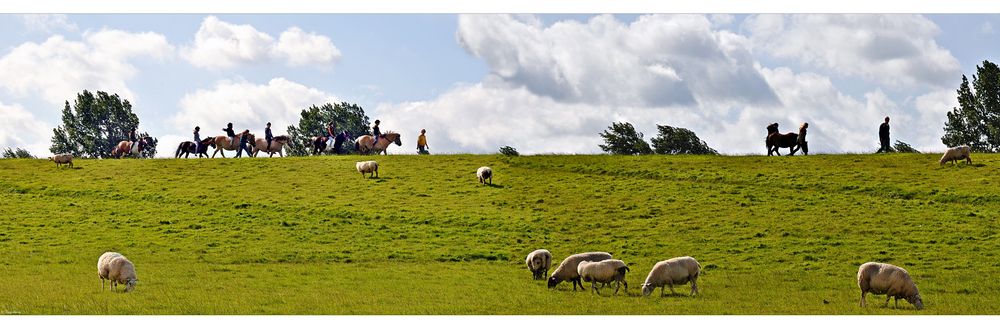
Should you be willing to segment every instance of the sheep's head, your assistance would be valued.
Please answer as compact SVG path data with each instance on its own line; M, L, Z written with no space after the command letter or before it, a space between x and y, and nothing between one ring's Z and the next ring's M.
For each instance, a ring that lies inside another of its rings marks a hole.
M907 301L916 307L916 309L920 310L924 308L921 297L920 297L919 293L905 299L907 300Z
M655 287L651 284L647 283L643 283L642 286L642 292L643 296L649 296L652 292Z
M553 288L561 282L563 280L558 279L554 276L549 278L547 284L548 288Z
M130 279L126 281L126 287L125 292L129 292L129 291L133 290L137 282L137 279Z

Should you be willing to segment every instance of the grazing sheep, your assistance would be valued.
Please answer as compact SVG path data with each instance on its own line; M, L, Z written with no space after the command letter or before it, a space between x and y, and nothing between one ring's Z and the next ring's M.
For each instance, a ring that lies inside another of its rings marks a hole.
M625 276L629 269L623 261L615 259L607 259L597 262L587 261L583 261L578 264L577 271L583 281L592 282L592 291L600 294L596 286L598 282L603 283L602 288L612 282L616 282L615 294L617 294L622 283L625 285L625 293L627 294L628 283L625 280Z
M548 288L553 288L563 281L568 280L573 281L574 292L578 284L582 290L584 289L577 270L578 264L583 261L590 261L594 262L612 258L611 253L601 252L590 252L586 253L575 254L565 258L550 276L547 283Z
M104 288L104 280L109 278L110 268L109 264L112 259L118 257L123 257L120 253L114 252L105 252L99 257L97 265L98 273L102 283L102 291Z
M123 256L111 258L108 264L109 270L108 276L111 281L111 289L115 290L118 284L125 284L126 286L125 292L131 291L134 287L137 281L135 269L133 263Z
M859 268L857 278L858 285L861 290L861 299L860 306L864 307L866 305L865 296L868 292L878 295L883 294L887 295L885 306L887 307L890 299L895 298L894 307L898 307L898 299L903 298L908 302L914 305L918 310L923 308L922 300L918 290L915 284L906 270L897 266L885 263L871 262L863 263Z
M526 258L526 264L528 268L533 274L533 280L539 280L547 278L547 272L551 264L552 255L547 249L538 249L528 254Z
M52 161L56 164L57 168L62 164L68 164L69 167L72 168L74 167L72 160L74 155L66 153L68 154L60 154L53 156L47 158Z
M485 184L487 183L487 180L489 180L489 184L492 185L492 177L493 171L490 167L484 166L479 168L478 168L476 173L478 179L480 183Z
M701 268L700 264L694 258L687 256L670 259L656 263L650 272L642 286L642 292L644 296L650 295L655 288L661 287L661 296L663 296L664 285L670 288L672 294L675 294L673 287L675 285L681 285L691 282L691 291L690 295L695 295L699 292L697 286L696 281L700 274Z
M364 174L367 173L373 174L369 176L369 178L373 177L378 177L378 166L377 162L373 161L365 161L361 162L357 162L355 166L364 179Z
M949 148L944 154L939 161L940 165L944 165L946 162L951 161L954 166L956 160L965 159L967 164L971 164L971 149L967 145L963 145L953 148Z

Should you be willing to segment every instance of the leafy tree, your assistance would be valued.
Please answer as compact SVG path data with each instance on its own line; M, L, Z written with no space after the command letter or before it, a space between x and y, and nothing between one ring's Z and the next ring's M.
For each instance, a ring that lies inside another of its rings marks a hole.
M19 158L30 159L34 159L36 158L27 151L21 148L17 148L16 150L12 150L9 146L2 154L2 158L7 159L15 159Z
M129 101L121 98L117 94L111 95L102 91L97 91L96 95L85 90L78 94L71 109L70 102L66 100L62 115L63 125L53 129L50 151L56 154L65 153L71 153L76 156L88 158L109 158L113 149L120 141L127 140L128 131L139 127L139 120L136 114L132 112L132 107ZM157 139L153 138L152 143L142 152L140 157L149 158L155 156ZM149 137L148 133L137 133L139 137Z
M515 156L519 156L519 152L514 148L510 146L504 146L499 149L499 153L505 156L511 157Z
M896 141L893 147L894 152L907 153L918 153L920 152L908 144L904 142L897 140Z
M599 134L604 140L605 144L598 145L602 150L611 154L628 155L637 155L652 154L653 152L648 143L643 140L643 134L636 131L632 124L625 122L620 123L614 123L606 130Z
M311 139L317 136L327 136L326 129L330 122L334 122L338 133L346 130L355 139L362 135L369 134L370 123L369 118L361 107L356 104L349 104L345 101L335 105L329 103L319 106L313 105L301 111L300 118L298 126L288 126L288 133L291 139L289 146L289 154L297 156L307 155L312 152ZM345 144L343 148L345 152L352 152L354 148L353 144Z
M703 140L699 139L693 131L683 128L664 125L657 125L658 131L658 136L651 139L654 151L658 154L718 154L717 151L709 147Z
M977 75L973 75L971 88L968 80L964 74L958 90L957 89L959 106L947 113L947 119L944 129L945 133L941 140L947 146L969 145L974 151L985 152L1000 152L1000 68L995 64L985 60L981 66L977 66Z

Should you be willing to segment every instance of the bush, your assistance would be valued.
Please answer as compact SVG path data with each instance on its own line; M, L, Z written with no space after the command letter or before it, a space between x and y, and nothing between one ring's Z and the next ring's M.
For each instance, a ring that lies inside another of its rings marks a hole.
M19 158L28 159L34 159L36 158L26 150L21 148L17 148L16 151L8 147L2 154L2 158L9 159L15 159Z
M505 156L511 157L515 156L519 156L519 155L518 151L514 148L510 146L504 146L499 149L499 153Z
M896 141L893 147L895 151L895 152L904 153L918 153L920 152L908 144L904 142L897 140Z

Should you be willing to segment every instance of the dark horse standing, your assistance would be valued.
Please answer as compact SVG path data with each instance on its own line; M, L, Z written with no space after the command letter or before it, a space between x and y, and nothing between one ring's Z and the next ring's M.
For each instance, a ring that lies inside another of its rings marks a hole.
M351 140L351 136L347 131L343 131L334 138L334 142L331 146L328 142L330 140L325 136L314 137L311 142L313 147L313 156L324 152L332 152L336 154L342 154L343 143L348 140Z
M185 141L180 143L175 153L175 158L180 158L181 155L185 155L183 156L187 159L190 153L195 153L200 159L203 154L207 158L209 157L207 150L209 146L215 149L214 137L210 137L203 140L201 142L200 148L195 152L196 144L191 141Z
M790 148L790 155L794 155L797 150L799 149L798 134L794 133L790 133L782 134L778 132L778 123L773 123L767 126L768 134L765 141L768 151L768 156L772 156L772 152L780 156L779 148Z

